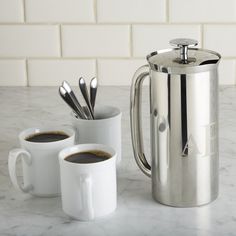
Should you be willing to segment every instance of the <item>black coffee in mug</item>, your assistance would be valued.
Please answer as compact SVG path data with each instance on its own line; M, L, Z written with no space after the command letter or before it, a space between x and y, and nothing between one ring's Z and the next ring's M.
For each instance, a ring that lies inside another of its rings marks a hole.
M66 157L65 160L74 163L82 163L80 164L93 163L100 162L108 159L112 157L111 156L109 153L103 151L97 150L90 150L88 151L75 153L70 155L71 156Z
M50 132L45 132L33 134L27 137L25 140L31 142L36 142L40 143L53 142L63 140L69 137L70 136L65 133L60 131L48 131Z

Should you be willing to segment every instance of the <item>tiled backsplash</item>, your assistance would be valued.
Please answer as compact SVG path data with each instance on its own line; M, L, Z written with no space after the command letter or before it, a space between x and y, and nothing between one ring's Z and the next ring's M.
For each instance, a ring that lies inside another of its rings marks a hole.
M49 85L58 85L63 80L67 80L72 84L76 85L78 76L82 75L86 78L97 76L101 85L130 85L133 74L138 67L145 63L145 56L149 53L158 49L169 48L169 40L178 37L186 37L198 39L200 47L214 50L222 54L222 59L219 70L220 84L236 84L236 67L235 63L236 57L236 7L235 0L134 0L0 0L0 85L38 86Z

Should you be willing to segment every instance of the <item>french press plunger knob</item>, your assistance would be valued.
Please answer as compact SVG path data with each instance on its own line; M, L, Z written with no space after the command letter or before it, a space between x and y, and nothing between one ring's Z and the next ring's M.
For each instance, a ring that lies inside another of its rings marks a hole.
M178 39L174 39L169 42L171 46L179 47L180 49L180 57L181 63L186 64L190 62L191 61L193 60L190 60L189 62L188 55L188 47L192 47L198 45L198 41L193 39L183 38L176 38Z

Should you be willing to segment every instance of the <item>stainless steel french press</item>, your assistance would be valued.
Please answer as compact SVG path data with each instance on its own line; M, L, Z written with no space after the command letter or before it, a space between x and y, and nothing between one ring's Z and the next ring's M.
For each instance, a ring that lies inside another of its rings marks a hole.
M148 65L144 65L137 70L133 78L131 90L131 105L130 109L131 123L131 129L133 148L135 158L138 165L143 172L152 179L152 194L154 199L163 204L179 207L184 207L199 206L210 202L217 198L218 192L218 77L217 69L221 56L215 52L198 48L192 48L198 44L197 40L187 39L174 39L169 42L175 48L154 52L147 56ZM141 122L141 96L142 84L146 76L150 81L150 119L151 141L151 166L147 161L144 153Z

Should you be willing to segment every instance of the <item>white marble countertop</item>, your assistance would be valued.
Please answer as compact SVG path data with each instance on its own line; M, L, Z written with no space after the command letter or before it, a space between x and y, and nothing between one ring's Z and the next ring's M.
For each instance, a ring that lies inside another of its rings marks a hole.
M217 200L208 205L196 208L173 208L156 203L151 196L151 182L149 178L143 175L136 165L133 157L130 137L129 116L129 87L106 87L100 88L98 96L98 103L118 106L123 112L122 128L123 132L123 157L122 164L118 172L118 207L115 213L107 217L91 222L81 222L72 220L62 212L60 198L37 198L27 194L23 194L14 189L9 179L7 165L7 156L10 149L19 146L17 136L20 131L26 128L46 124L55 124L62 125L70 123L69 110L57 94L57 88L53 87L15 88L1 88L0 89L0 206L0 236L8 236L19 235L23 236L48 235L72 235L89 236L112 235L116 236L127 235L141 235L179 235L184 236L195 235L199 236L236 235L236 87L225 87L220 89L220 194ZM148 90L144 89L144 96L144 117L145 143L147 148L149 142L148 125Z

